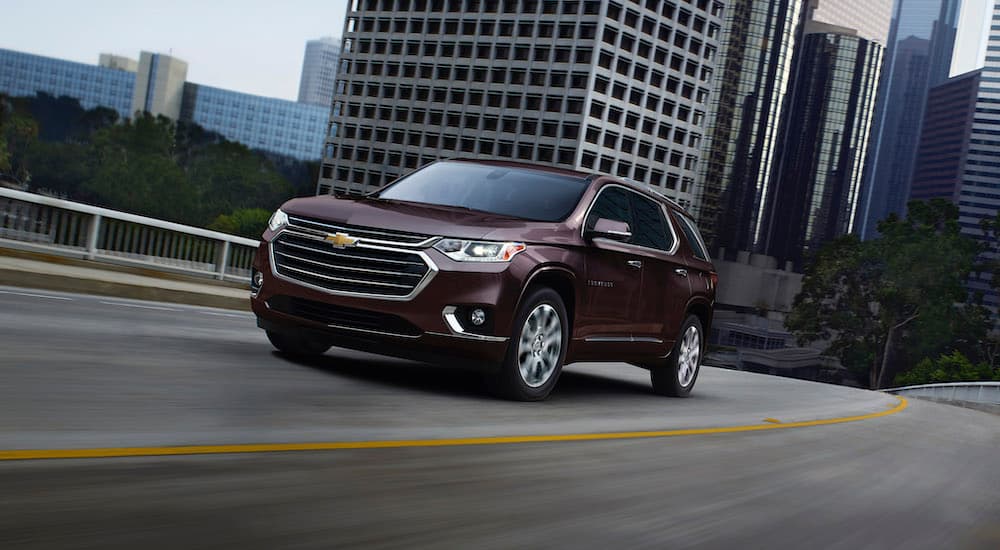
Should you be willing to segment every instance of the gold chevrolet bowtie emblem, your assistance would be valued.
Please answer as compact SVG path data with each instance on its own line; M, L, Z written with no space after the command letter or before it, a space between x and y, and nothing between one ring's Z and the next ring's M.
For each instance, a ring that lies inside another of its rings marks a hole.
M347 234L339 232L335 234L330 234L325 237L325 240L331 243L336 248L342 248L356 246L358 242L357 238L352 237Z

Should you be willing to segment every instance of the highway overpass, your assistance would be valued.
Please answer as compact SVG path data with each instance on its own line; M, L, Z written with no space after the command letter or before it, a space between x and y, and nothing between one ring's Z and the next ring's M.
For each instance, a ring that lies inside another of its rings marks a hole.
M757 547L762 548L1000 548L1000 416L881 393L706 367L691 399L671 399L652 395L645 371L623 365L570 365L549 402L513 403L488 397L475 374L334 349L317 361L297 362L274 353L248 312L0 286L0 546L4 548L350 547L591 548Z

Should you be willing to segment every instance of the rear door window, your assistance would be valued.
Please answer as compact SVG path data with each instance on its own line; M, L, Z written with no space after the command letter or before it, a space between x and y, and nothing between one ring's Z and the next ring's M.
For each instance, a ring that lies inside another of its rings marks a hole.
M662 208L654 201L633 192L631 192L633 213L635 223L632 229L633 236L630 242L635 245L669 252L673 247L673 237L668 233Z

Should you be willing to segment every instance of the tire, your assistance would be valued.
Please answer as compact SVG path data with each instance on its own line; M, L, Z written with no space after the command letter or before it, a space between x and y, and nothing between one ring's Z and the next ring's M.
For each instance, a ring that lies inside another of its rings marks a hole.
M292 356L301 357L312 357L321 355L333 346L329 343L288 332L279 332L268 330L266 332L267 337L273 346L282 353Z
M548 288L540 288L530 292L522 302L514 319L513 328L506 355L499 369L486 376L487 385L494 394L503 398L520 401L542 401L551 393L560 376L569 341L569 326L565 306L559 294Z
M653 391L657 394L675 397L687 397L693 388L700 370L700 366L705 344L703 329L698 317L690 314L684 322L670 355L665 362L650 369L650 374Z

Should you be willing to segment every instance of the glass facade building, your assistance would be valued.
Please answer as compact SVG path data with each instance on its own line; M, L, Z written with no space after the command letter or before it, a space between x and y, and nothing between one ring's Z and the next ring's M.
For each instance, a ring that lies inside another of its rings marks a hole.
M319 106L237 92L198 84L185 83L181 118L192 121L206 129L221 134L227 139L245 144L252 149L258 149L302 160L315 160L321 155L329 112L329 106Z
M77 98L85 109L104 107L114 109L123 118L130 118L136 76L135 72L57 59L4 49L0 49L0 92L13 97L22 96L35 96L39 91L56 97L63 96Z
M722 37L722 62L716 74L709 113L709 125L706 137L706 152L696 190L696 213L709 241L731 252L756 249L759 244L764 205L778 140L779 121L789 83L802 5L801 0L734 0L727 5Z
M847 32L811 32L803 36L787 117L779 167L774 179L775 189L767 212L765 253L782 261L791 261L800 266L804 257L824 243L852 231L859 204L866 155L884 47L877 43Z
M713 0L641 0L478 1L360 0L351 5L347 17L335 98L317 191L357 193L381 185L436 158L460 157L524 161L612 174L659 188L683 204L691 205L706 124L706 114L721 30L723 3Z
M961 0L897 0L894 12L872 134L871 154L866 175L864 206L859 214L858 232L864 239L877 236L877 223L892 213L904 215L915 163L921 124L929 89L948 79L957 30Z
M149 111L194 122L209 130L254 149L302 160L317 160L321 156L329 115L329 104L315 105L259 96L185 82L186 63L162 54L142 53L135 71L79 63L8 50L0 49L0 92L12 96L33 96L38 92L77 98L83 107L88 109L100 106L114 109L124 118L130 118L135 111ZM122 61L105 56L106 65L123 65Z
M935 198L957 201L962 179L962 174L971 134L981 71L977 70L963 75L956 76L933 88L928 93L928 98L921 129L920 138L909 196L909 200L927 200Z

